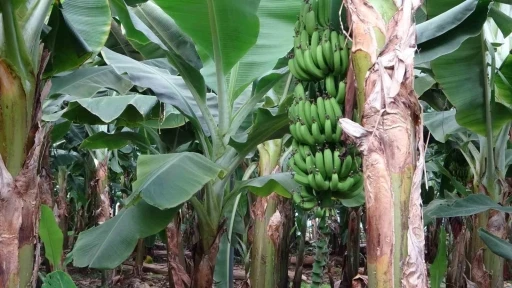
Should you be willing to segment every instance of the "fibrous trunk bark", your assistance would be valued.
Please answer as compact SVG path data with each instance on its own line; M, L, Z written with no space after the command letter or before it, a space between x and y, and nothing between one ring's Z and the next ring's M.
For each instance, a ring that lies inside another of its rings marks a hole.
M94 186L98 201L98 207L96 213L96 219L98 224L101 224L110 219L111 212L110 197L109 193L108 176L108 155L103 160L99 162L96 168L96 175L95 182Z
M344 268L343 282L352 283L352 280L358 273L360 258L360 230L359 228L361 223L360 219L361 219L359 208L351 208L349 214L348 238L347 241L347 253L346 264Z
M421 108L414 90L414 78L413 63L416 35L413 20L414 11L421 5L420 0L387 0L383 1L371 0L346 0L346 5L350 11L353 36L352 57L358 88L358 106L362 114L362 127L348 119L340 119L341 124L346 133L354 139L363 156L364 186L367 216L367 255L369 287L427 287L426 267L424 261L424 236L421 203L421 181L424 162L424 149L421 112Z
M183 252L182 240L180 228L181 222L179 216L176 216L172 222L168 225L166 229L167 241L167 261L168 267L169 287L174 288L181 288L190 287L191 283L190 277L189 277L185 268L186 266L185 260Z
M64 245L63 249L66 249L69 241L68 238L68 218L67 195L67 176L68 172L65 167L58 167L58 193L57 197L55 201L54 213L56 217L57 222L63 234L63 241Z
M273 193L266 197L257 197L252 207L252 214L254 218L254 237L251 252L250 281L251 287L255 288L259 287L263 288L270 287L287 287L288 283L288 236L291 230L291 203L287 201L275 193ZM259 145L258 148L260 158L259 167L259 176L269 175L280 171L279 162L281 154L282 140L271 140Z

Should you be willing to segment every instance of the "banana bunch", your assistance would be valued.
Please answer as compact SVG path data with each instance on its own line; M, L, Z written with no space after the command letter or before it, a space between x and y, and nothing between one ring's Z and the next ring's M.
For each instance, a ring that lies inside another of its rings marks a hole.
M323 95L316 97L306 97L303 86L300 82L295 88L295 94L294 101L288 111L290 120L290 131L294 139L303 144L311 146L320 145L327 143L337 143L340 141L342 130L337 122L343 116L340 106L335 98L328 95ZM309 90L314 92L315 88ZM314 85L312 82L308 85Z
M292 198L295 204L296 205L305 211L309 211L313 209L317 205L318 201L316 196L313 193L313 192L310 187L302 186L300 191L292 194L293 196Z
M324 79L329 75L338 76L343 75L347 72L349 54L344 34L330 30L331 0L307 0L303 2L299 18L295 24L295 30L293 58L289 60L288 65L291 72L297 79L305 81L316 81Z
M329 145L324 148L318 148L313 151L309 146L300 144L294 139L292 143L293 151L288 164L294 174L294 180L298 183L307 188L311 188L318 193L322 192L323 195L327 191L331 193L331 197L342 199L350 199L356 196L360 193L363 186L363 179L361 171L360 173L361 159L359 156L345 155L345 149L339 145L335 145L333 150ZM306 199L305 202L311 202L315 196L311 193L309 197L301 192L301 197Z

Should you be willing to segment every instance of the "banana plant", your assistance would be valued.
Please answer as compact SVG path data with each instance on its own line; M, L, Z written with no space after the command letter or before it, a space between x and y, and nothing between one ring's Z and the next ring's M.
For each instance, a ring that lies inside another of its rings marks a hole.
M509 90L507 74L511 67L507 60L509 55L511 17L502 11L509 12L509 6L498 3L502 1L429 1L426 6L427 17L432 19L418 25L418 40L420 51L415 62L422 70L432 81L428 83L441 91L441 96L453 106L454 110L437 113L450 118L442 123L450 123L448 134L454 134L471 169L473 176L473 193L480 194L482 190L495 202L504 202L500 186L504 183L499 175L504 175L505 136L509 129L511 111ZM474 216L475 225L472 230L471 242L467 257L472 261L481 256L487 270L492 271L491 281L487 283L478 277L472 275L471 279L481 285L488 285L498 287L503 285L503 260L488 250L481 255L480 249L485 246L480 237L479 228L500 227L504 225L503 214L490 213L485 210ZM507 237L499 232L501 228L493 228L492 232L499 238ZM468 87L462 93L459 87ZM477 271L481 268L473 267L473 271ZM430 29L437 26L441 29ZM469 135L465 128L472 132Z
M8 242L2 242L0 264L3 268L0 274L0 287L26 287L36 281L38 265L34 268L34 245L37 241L37 225L39 216L38 165L40 156L47 147L41 146L47 136L47 127L40 124L42 101L48 93L49 83L45 79L54 74L78 67L88 58L98 53L107 38L110 20L110 11L107 1L101 0L90 1L95 11L88 10L82 1L68 1L64 3L50 0L28 1L17 1L7 0L1 2L0 7L2 22L0 33L0 72L2 80L1 86L0 109L3 113L0 117L0 179L1 216L9 222L2 226L0 233L7 236ZM49 31L43 28L48 26L53 29ZM89 18L84 15L94 15Z
M215 261L228 204L244 186L259 195L268 195L269 185L282 195L289 196L288 191L296 186L288 173L281 173L255 182L241 182L234 187L229 182L230 176L242 161L263 141L281 137L286 130L287 118L283 108L265 108L261 106L265 94L273 85L286 76L287 70L277 61L291 49L291 39L297 2L287 0L277 6L266 0L259 3L243 3L235 1L215 1L213 9L208 9L208 1L148 2L128 7L123 1L115 0L109 2L116 16L112 23L113 28L118 22L124 27L126 43L134 48L130 54L123 55L107 48L102 49L101 57L107 66L82 68L74 72L76 86L80 82L79 73L103 73L110 76L112 71L123 78L124 85L109 86L115 90L133 86L158 100L158 105L146 95L140 102L133 99L143 97L137 93L117 91L117 96L103 95L97 84L87 83L87 94L106 96L87 99L70 91L64 84L56 94L68 94L74 97L67 107L48 116L47 121L61 117L76 122L84 121L92 125L116 122L117 127L126 127L144 119L133 119L130 114L134 111L143 118L160 105L171 106L177 109L193 129L201 153L182 152L154 155L139 155L137 162L137 180L132 184L133 192L124 209L113 218L98 226L80 234L72 253L74 265L106 269L113 268L127 258L138 239L155 233L163 229L183 202L190 200L198 217L201 239L193 280L197 287L211 287ZM190 21L197 16L209 20L198 26ZM210 81L208 69L214 68L215 82ZM145 61L139 62L127 56L142 57ZM285 31L291 35L287 40L280 31ZM151 215L150 225L144 219ZM194 17L190 17L190 11L194 11ZM63 80L67 75L55 78ZM112 254L115 249L120 253Z

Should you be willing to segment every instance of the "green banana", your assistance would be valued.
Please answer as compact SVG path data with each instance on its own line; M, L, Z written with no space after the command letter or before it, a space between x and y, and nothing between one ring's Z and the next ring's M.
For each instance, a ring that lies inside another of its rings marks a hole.
M321 173L317 170L314 176L316 184L321 191L324 191L329 189L329 182L325 180Z
M309 81L311 80L310 76L306 74L303 70L298 67L297 61L296 59L298 58L293 58L288 61L288 66L293 76L300 80L305 81Z
M342 111L340 107L340 106L334 97L332 97L327 100L329 100L332 107L334 111L334 114L336 118L336 123L343 115Z
M342 74L342 67L341 52L337 47L333 54L334 68L334 72L333 74L337 76Z
M336 88L334 76L331 73L330 75L326 77L325 82L326 90L328 94L332 97L335 97L337 93Z
M359 170L360 167L361 169L362 159L360 156L356 156L354 160L356 164L357 169Z
M308 173L309 174L313 174L312 171L314 171L315 167L314 162L315 164L315 162L314 158L312 154L311 154L306 157L306 165Z
M300 20L297 20L294 25L295 36L296 35L300 32L301 27Z
M326 137L326 141L328 142L332 142L333 141L333 137L332 124L330 118L329 120L329 115L326 115L325 121L324 124L324 133Z
M324 160L323 153L319 150L318 150L315 155L315 163L316 167L320 172L323 177L326 177L326 170L324 164Z
M308 187L307 189L304 185L300 192L300 196L303 197L301 198L307 201L311 201L316 199L316 196L313 194L309 192Z
M309 174L307 178L308 178L309 187L310 185L314 190L319 191L321 190L319 186L317 184L315 180L315 176L314 178L315 172L313 172Z
M338 189L337 189L343 196L346 195L346 194L353 185L354 183L354 179L351 177L350 177L345 180L340 182L338 185Z
M311 54L311 50L309 49L308 49L304 51L304 55L303 55L306 67L308 72L317 79L321 79L325 76L322 70L321 70L315 65Z
M296 133L297 131L297 136L296 138L299 142L304 143L305 143L305 140L304 140L300 131L301 125L300 121L296 121L295 124L293 124L295 127Z
M309 1L304 1L304 4L301 5L301 13L300 15L301 25L302 23L301 27L304 27L305 25L305 19L307 14L310 9L310 6Z
M315 32L317 24L317 21L315 11L312 9L307 13L305 18L306 30L309 35L311 35Z
M315 145L315 140L314 138L309 131L307 125L303 125L305 124L301 125L300 133L303 138L305 143L312 146Z
M296 165L295 165L293 157L292 160L291 158L289 164L293 171L297 174L304 177L307 177L307 174Z
M351 168L351 172L357 172L359 167L357 166L357 162L354 156L353 159L353 160Z
M322 96L318 97L316 102L317 106L318 114L320 123L321 122L323 122L325 120L326 114L325 102Z
M319 121L314 121L312 125L312 134L315 139L317 144L321 144L325 142L325 136L321 134L320 130L320 126L318 122Z
M305 50L309 48L309 36L306 30L302 30L301 32L300 39L300 49Z
M340 104L344 104L345 97L346 93L346 86L344 82L342 81L339 83L338 90L336 97L336 101Z
M361 193L364 185L364 179L361 173L359 173L355 175L350 179L353 179L354 183L352 185L348 190L344 196L347 197L344 199L349 199L353 198Z
M303 146L304 151L306 156L304 157L307 157L307 155L312 155L313 153L310 146L305 145L301 145L302 148Z
M345 44L345 36L342 34L344 33L340 33L338 37L339 37L339 41L341 52L340 50L342 66L341 67L341 74L344 75L346 74L348 69L349 63L349 53L348 48Z
M325 58L327 64L332 71L334 68L334 58L333 51L332 49L330 40L323 40L322 47L323 51L322 51Z
M319 43L316 49L316 55L318 67L326 74L328 73L330 69L327 65L325 61L325 58L323 54L323 47L321 43Z
M332 191L336 191L339 183L339 179L337 174L335 173L333 173L331 179L330 184L330 188Z
M301 157L300 152L298 152L293 155L294 163L300 170L304 171L308 171L308 167L307 167L306 163Z
M326 22L326 26L328 26L330 25L331 9L331 0L325 0L324 10L325 9L324 13L323 13L325 18L324 19L325 24Z
M297 150L298 148L299 153L303 160L304 158L305 160L306 156L304 148L304 145L300 145L299 143Z
M333 154L333 161L334 169L336 172L336 174L339 174L341 170L341 163L340 152L337 148Z
M294 180L298 183L302 185L309 185L309 182L307 176L304 176L297 173L295 173L294 176Z
M315 30L313 34L311 37L311 41L310 48L313 60L313 61L315 64L315 65L319 66L318 64L317 53L317 49L320 42L320 35L318 29L316 32Z
M294 59L296 60L296 64L299 64L295 67L302 69L305 73L306 75L310 75L309 71L307 70L305 61L304 57L304 53L302 49L300 48L295 48L294 51L294 55L295 55Z
M317 13L317 20L321 27L323 27L327 26L328 23L325 22L325 0L318 0Z
M302 99L299 100L298 109L299 116L300 120L305 121L305 102L302 97Z
M336 122L337 118L334 111L334 107L332 107L332 102L328 99L327 99L324 101L326 113L328 115L331 122L331 125L334 126Z
M335 126L336 126L336 130L334 136L334 142L335 140L337 142L341 140L342 129L340 125L338 124L340 123L336 123Z
M332 177L334 168L333 167L334 165L333 160L333 154L331 150L332 149L327 148L325 149L324 150L324 156L323 154L324 165L327 177L330 178Z
M295 86L294 91L294 97L297 98L305 98L305 91L304 87L302 83L299 83Z
M293 137L295 139L299 138L298 137L298 135L296 129L295 123L291 123L289 127L290 133Z
M341 180L347 177L351 171L351 168L353 160L351 155L347 155L344 160L341 168L340 175L339 174Z
M294 192L293 194L292 192L292 197L294 204L299 205L301 204L303 200L299 193L300 192Z
M312 123L311 112L311 102L309 100L305 100L304 111L305 119L308 126L311 127L313 122Z
M317 203L316 201L312 201L310 202L305 202L301 203L300 208L301 206L301 209L305 211L309 211L313 209L315 206L316 208Z
M314 120L318 122L320 122L320 117L318 113L318 108L316 104L314 103L312 103L311 108L311 116L312 120ZM320 127L322 127L321 122L319 126Z

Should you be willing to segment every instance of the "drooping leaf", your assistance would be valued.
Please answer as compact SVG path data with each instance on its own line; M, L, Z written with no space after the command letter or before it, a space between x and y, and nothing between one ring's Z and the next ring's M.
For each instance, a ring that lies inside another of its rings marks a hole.
M129 257L136 245L138 240L157 233L166 227L180 207L164 210L160 210L142 200L136 204L120 211L117 215L98 226L87 230L79 234L76 244L71 253L73 254L73 265L77 267L87 267L101 269L113 269L118 266Z
M486 129L485 106L484 101L487 88L486 70L488 69L485 59L485 44L482 40L482 35L469 38L455 51L447 55L442 56L431 62L432 71L434 72L436 81L440 84L445 94L449 100L456 108L456 113L455 117L458 124L480 135L485 135ZM498 132L504 124L512 119L512 111L500 103L495 103L492 113L493 127L493 132Z
M116 120L122 120L127 123L135 123L142 122L147 115L151 112L158 103L157 97L144 95L129 95L125 96L104 97L79 99L69 103L68 107L61 116L76 123L80 123L93 125L110 123Z
M166 209L176 207L189 199L203 187L208 182L224 175L225 171L219 166L200 154L188 152L156 155L141 155L137 161L137 180L132 184L133 192L141 192L142 198L150 204L161 209Z
M51 131L51 142L54 143L60 140L66 135L69 130L71 126L71 122L66 120L56 123L53 127Z
M55 271L50 273L44 277L43 281L42 288L76 288L76 286L69 274L59 270L60 271Z
M287 172L283 172L285 173L280 173L263 176L239 182L236 187L239 189L247 188L251 192L260 197L265 197L269 195L274 192L286 198L291 198L291 191L298 191L300 186L293 178L292 174Z
M496 96L497 101L502 101L508 105L512 105L512 51L505 59L499 68L495 76Z
M206 119L201 112L195 99L192 95L187 85L181 77L172 75L166 70L147 65L129 58L120 54L115 53L105 48L102 53L106 61L120 74L127 74L127 77L137 86L149 88L153 91L159 100L172 105L179 109L185 115L195 124L202 126L204 131L208 131L208 126L207 121L215 122L215 119ZM207 105L210 111L216 110L216 100L207 97L208 103L200 103L200 105Z
M52 86L50 91L50 95L59 93L64 94L68 94L75 98L86 98L94 96L97 92L109 89L114 90L120 94L124 94L130 90L133 85L129 80L121 76L110 66L97 66L78 69L71 73L64 76L52 78Z
M40 63L40 42L41 34L45 25L45 20L52 6L53 0L40 0L38 1L23 1L26 6L18 8L16 12L19 18L18 22L20 26L25 43L27 46L27 51L31 58L34 69L36 72ZM1 36L2 32L0 30L0 40Z
M478 0L471 0L467 1L464 1L460 4L443 13L440 14L435 17L429 15L431 19L416 26L417 32L417 43L419 44L425 42L441 35L445 33L459 25L472 13L473 13L478 3Z
M446 273L448 261L447 257L446 240L446 231L443 226L440 232L437 253L436 257L429 269L430 275L430 287L435 288L440 288Z
M341 199L340 202L346 207L357 207L363 205L365 202L365 194L363 193L359 193L358 195L350 199Z
M85 139L80 146L81 149L101 149L105 148L111 150L120 149L132 143L143 147L147 147L146 139L141 134L133 132L125 131L115 133L111 134L101 131Z
M287 113L279 113L275 114L269 109L259 108L256 113L256 117L254 123L247 133L237 134L233 135L229 142L229 145L235 148L241 155L245 155L255 149L257 145L267 140L276 139L281 137L287 133L289 121Z
M256 14L259 1L217 0L177 0L173 1L157 0L154 2L163 9L162 10L169 14L183 31L192 38L195 43L207 52L208 56L216 62L222 67L222 71L217 72L225 75L247 52L256 42L259 29L259 20ZM201 18L201 22L196 20Z
M492 234L488 231L482 228L479 228L478 231L479 236L489 249L495 254L508 260L512 260L512 245L511 243Z
M45 252L45 256L53 267L58 270L61 269L61 261L63 249L63 236L62 232L57 223L53 211L49 207L45 205L41 205L41 215L39 227L39 235L41 239L44 244Z
M489 12L489 16L493 19L497 26L503 34L503 37L506 38L512 33L512 17L504 13L498 9L495 5L491 5Z
M414 83L414 89L416 93L418 96L422 96L424 92L431 88L436 81L429 75L428 74L424 74L419 77L415 78Z
M473 12L455 27L437 37L424 42L417 46L419 51L415 57L415 64L424 63L436 59L441 56L448 54L458 49L466 39L477 36L481 31L484 23L487 18L487 14L489 2L488 0L479 0ZM463 2L463 0L430 0L427 4L427 14L429 18L438 16L444 12L449 13L449 10Z
M425 208L424 213L433 218L450 217L468 216L483 212L491 209L501 211L501 212L512 213L512 207L505 207L498 204L485 195L481 194L472 194L466 197L454 200L445 200L437 199L433 201Z
M115 52L120 54L125 55L133 59L140 61L144 59L144 58L133 46L128 40L122 30L120 23L116 19L112 19L110 33L105 43L105 47ZM114 7L111 7L112 11L115 13Z
M229 95L233 102L249 84L262 75L272 70L279 59L285 56L293 46L294 24L296 21L297 11L300 10L300 1L290 0L279 1L265 0L260 1L257 13L260 20L260 29L256 44L242 57L231 73L228 78L228 83L231 82L234 87L229 87L233 95ZM215 64L213 61L208 61L208 66L202 70L202 74L204 75L209 86L217 91Z
M450 135L464 130L465 129L458 125L455 119L455 112L457 112L453 109L448 111L433 112L425 113L424 116L424 123L427 128L434 138L438 141L442 143L449 139Z

